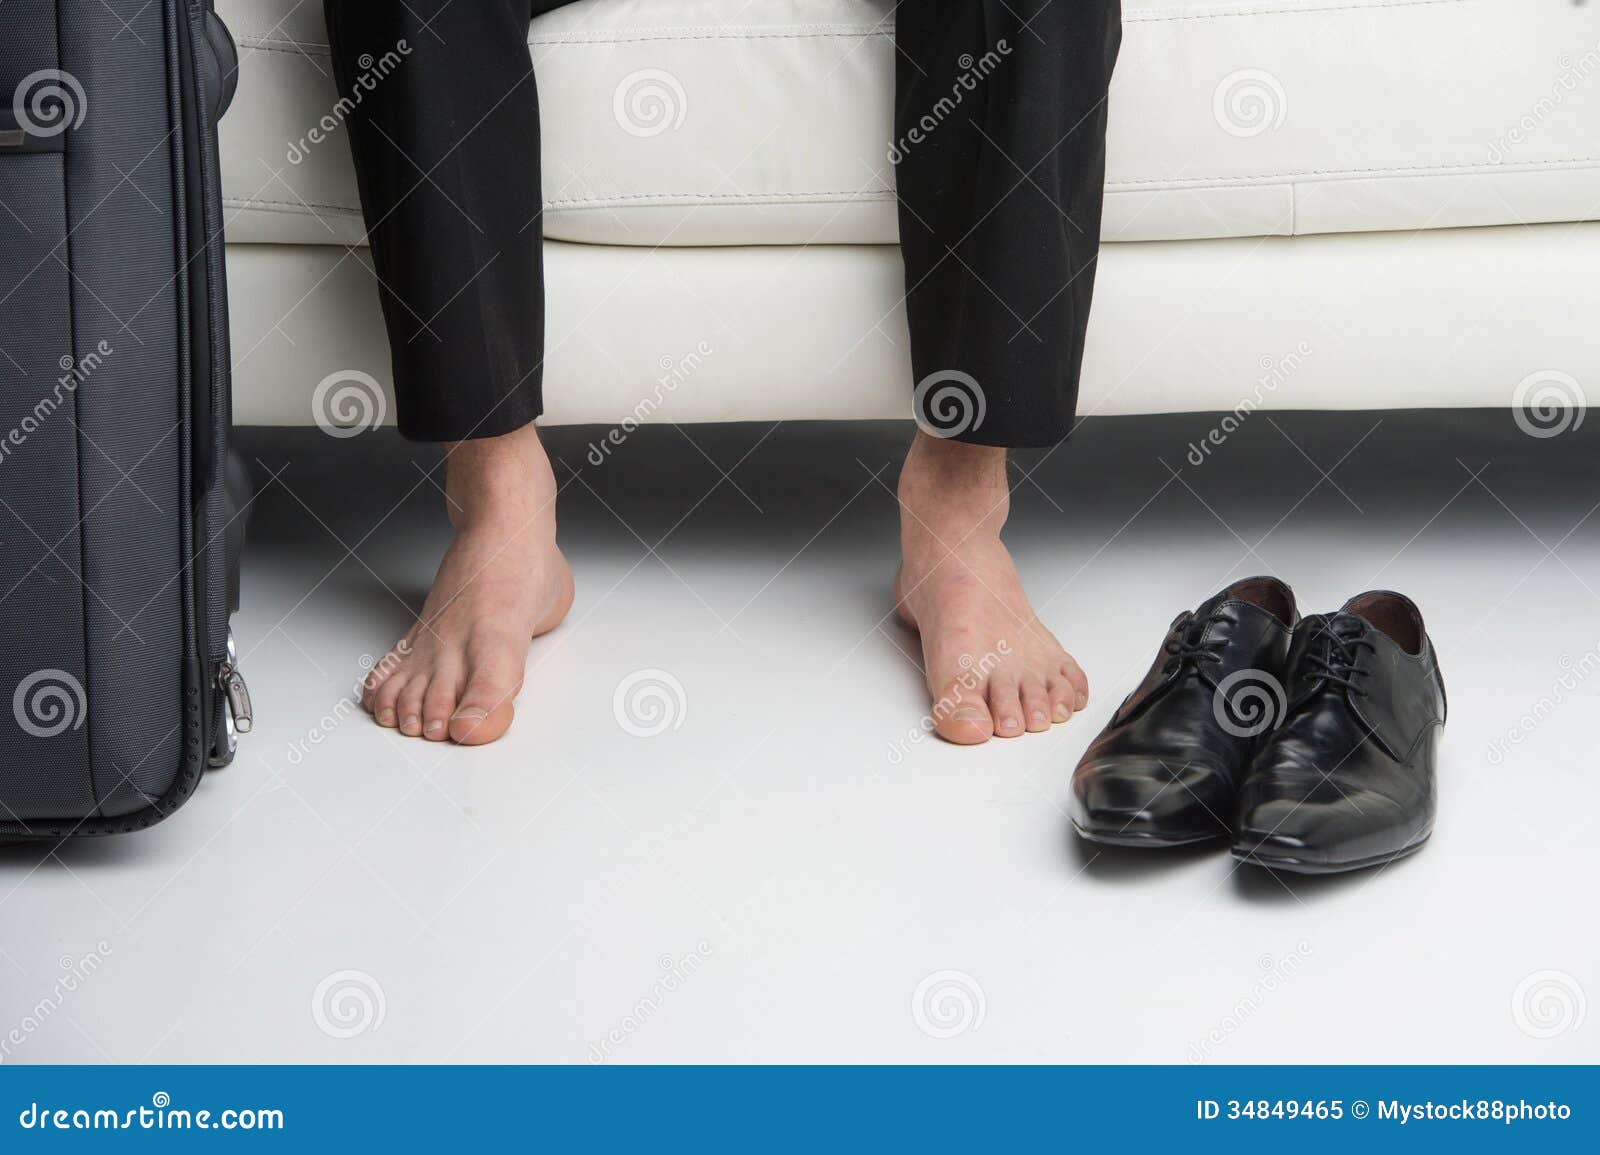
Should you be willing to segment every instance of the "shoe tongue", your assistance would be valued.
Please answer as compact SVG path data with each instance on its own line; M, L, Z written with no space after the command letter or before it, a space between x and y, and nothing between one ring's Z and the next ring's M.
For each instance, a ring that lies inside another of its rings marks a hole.
M1242 600L1230 591L1225 590L1204 601L1195 611L1185 629L1185 639L1190 644L1197 644L1204 638L1215 640L1232 639L1239 621L1238 603ZM1222 610L1223 606L1232 603L1233 609Z
M1204 602L1197 611L1197 617L1205 617L1227 602L1236 602L1251 606L1265 614L1278 618L1286 625L1293 625L1293 596L1275 579L1267 577L1254 577L1234 582Z
M1223 590L1205 601L1196 610L1194 615L1195 621L1202 621L1212 615L1224 604L1230 601L1240 600L1229 590Z
M1372 628L1371 624L1359 615L1342 610L1328 616L1326 622L1326 631L1343 640L1359 637Z
M1240 595L1236 589L1228 588L1216 594L1201 604L1195 612L1189 632L1195 640L1208 629L1212 638L1221 635L1228 636L1240 620L1239 605L1254 606L1254 602ZM1223 606L1232 604L1233 608L1214 617Z

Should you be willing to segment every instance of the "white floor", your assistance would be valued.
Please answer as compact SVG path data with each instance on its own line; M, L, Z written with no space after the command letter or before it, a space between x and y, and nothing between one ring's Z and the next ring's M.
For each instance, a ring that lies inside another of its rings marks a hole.
M211 775L183 813L145 835L65 847L0 851L0 1059L7 1061L1271 1061L1597 1061L1600 946L1593 891L1600 850L1600 515L1600 430L1533 439L1500 414L1254 416L1201 466L1184 459L1215 417L1098 420L1060 453L1021 457L1012 545L1043 612L1089 670L1096 694L1088 713L1049 735L963 751L914 737L925 707L913 640L887 617L896 525L891 490L904 429L879 426L657 429L638 433L600 467L584 460L593 429L553 433L564 468L563 537L580 582L570 622L535 649L516 731L497 747L471 752L399 739L348 707L363 655L382 654L423 592L446 532L424 451L388 436L250 435L245 448L278 477L261 494L238 629L260 721L233 768ZM1224 853L1094 852L1075 842L1061 810L1074 760L1142 671L1171 616L1240 574L1278 572L1317 610L1374 585L1406 590L1424 607L1451 694L1438 832L1424 853L1383 871L1306 883L1235 866ZM623 683L660 690L661 716L614 706Z

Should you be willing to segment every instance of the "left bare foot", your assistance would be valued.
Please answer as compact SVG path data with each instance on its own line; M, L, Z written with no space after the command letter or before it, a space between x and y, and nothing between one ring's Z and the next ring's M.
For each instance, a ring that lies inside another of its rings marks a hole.
M999 536L1010 509L1005 450L942 440L919 430L899 479L903 561L894 586L897 611L920 634L935 731L949 742L967 745L1048 730L1088 704L1088 685L1083 670L1033 612L1012 559Z
M458 443L449 449L446 486L448 511L457 534L442 562L419 620L364 681L363 703L381 726L397 728L404 735L477 746L498 739L510 727L532 640L556 627L570 609L574 598L572 575L556 543L555 478L533 423L501 436Z

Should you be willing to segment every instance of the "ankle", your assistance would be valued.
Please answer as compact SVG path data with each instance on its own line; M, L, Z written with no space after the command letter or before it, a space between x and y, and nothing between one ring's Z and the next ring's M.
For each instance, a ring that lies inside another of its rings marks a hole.
M1006 470L1006 450L939 439L919 431L908 453L898 484L898 497L902 507L902 539L907 543L951 530L968 533L981 528L998 533L1008 517L1010 492Z
M532 424L505 436L454 443L447 447L445 492L450 520L459 529L497 523L527 524L531 521L546 520L553 533L556 486L553 470Z

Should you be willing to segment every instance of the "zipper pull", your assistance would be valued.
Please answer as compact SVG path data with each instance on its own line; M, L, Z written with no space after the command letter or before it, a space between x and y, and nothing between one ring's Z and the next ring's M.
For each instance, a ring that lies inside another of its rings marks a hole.
M220 665L218 671L218 686L226 697L231 718L238 733L249 733L253 726L253 709L248 686L237 664L237 651L231 631L228 638L227 657Z

